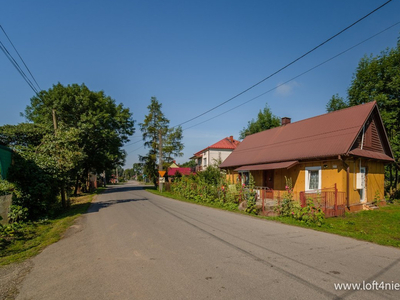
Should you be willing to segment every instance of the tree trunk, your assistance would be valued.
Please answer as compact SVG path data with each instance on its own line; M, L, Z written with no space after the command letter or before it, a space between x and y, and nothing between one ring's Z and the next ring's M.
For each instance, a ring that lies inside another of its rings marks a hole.
M61 199L62 207L65 208L67 207L66 199L65 195L65 191L64 184L63 182L60 189L61 191Z
M79 174L77 174L76 177L76 179L74 191L74 195L76 198L78 194L79 184Z

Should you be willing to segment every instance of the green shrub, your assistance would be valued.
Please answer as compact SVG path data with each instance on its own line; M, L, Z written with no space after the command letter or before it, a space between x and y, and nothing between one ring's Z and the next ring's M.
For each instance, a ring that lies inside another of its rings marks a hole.
M285 177L286 181L286 192L281 203L277 208L278 214L282 217L287 217L292 218L310 225L314 225L321 226L325 220L323 211L319 206L319 202L315 203L313 199L307 199L305 207L301 207L298 201L293 200L293 192L292 183L291 179Z
M26 221L28 218L28 209L21 206L15 205L11 205L9 210L8 217L8 222L12 224L15 223L20 223Z

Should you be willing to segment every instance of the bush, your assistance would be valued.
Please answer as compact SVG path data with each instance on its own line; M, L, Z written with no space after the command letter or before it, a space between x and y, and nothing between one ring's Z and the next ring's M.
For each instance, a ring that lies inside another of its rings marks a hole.
M11 194L12 194L13 190L14 192L15 186L13 184L5 180L0 178L0 196Z
M33 161L25 159L16 153L14 153L14 164L9 168L8 180L13 184L15 188L13 192L13 204L23 207L28 209L28 219L34 220L52 214L57 204L57 196L59 192L58 190L57 183L51 175L46 173L36 165Z
M15 205L11 205L9 210L8 217L8 222L12 224L13 223L20 223L26 221L28 218L28 209L21 206Z
M307 199L305 207L301 207L298 201L293 200L293 193L292 184L292 180L285 177L286 181L286 193L281 203L277 208L278 214L282 217L290 217L307 224L321 226L324 221L324 213L320 207L318 202L316 205L312 199Z
M172 193L191 201L199 203L205 203L216 204L219 206L230 209L237 209L237 194L235 194L228 189L228 183L226 180L225 174L219 170L216 166L210 166L206 170L195 175L176 177L174 182L170 184Z

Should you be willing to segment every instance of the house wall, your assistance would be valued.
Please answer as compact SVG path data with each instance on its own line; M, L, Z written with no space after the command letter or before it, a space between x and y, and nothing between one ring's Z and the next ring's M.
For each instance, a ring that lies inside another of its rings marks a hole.
M361 161L361 167L366 167L366 198L363 203L370 203L377 199L384 200L384 165L382 162L358 158L358 159L345 160L345 164L340 160L319 161L311 162L301 163L289 169L278 169L274 170L274 190L285 191L286 182L285 177L292 179L294 200L299 200L299 193L306 190L306 167L321 167L321 189L334 189L335 182L339 192L347 193L347 164L350 168L349 179L349 202L351 211L362 209L362 204L360 201L360 192L356 187L357 173L360 173L360 159ZM264 181L263 179L264 171L252 171L251 173L254 178L256 186L262 186ZM238 173L231 169L227 173L227 179L232 182L237 183Z
M203 158L202 165L204 168L219 162L219 160L221 160L221 164L232 152L232 150L224 149L209 149L203 153ZM206 165L204 165L204 158L208 159Z
M385 171L383 162L375 161L360 158L353 160L346 160L346 164L350 167L349 182L350 205L352 211L356 211L362 209L360 198L360 192L356 187L357 175L360 171L360 161L361 163L361 167L366 167L366 200L362 203L370 203L376 200L384 200L384 175Z

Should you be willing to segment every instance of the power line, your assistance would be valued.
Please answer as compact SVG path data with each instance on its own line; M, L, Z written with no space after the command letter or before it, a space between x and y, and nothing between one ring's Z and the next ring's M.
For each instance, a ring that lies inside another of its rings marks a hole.
M301 73L282 83L268 90L230 109L215 116L186 128L182 129L184 131L189 129L207 122L219 117L232 111L246 104L259 98L264 95L265 95L290 82L302 76L323 65L344 54L351 50L372 39L390 29L400 24L400 21L386 28L356 44L339 53L328 59ZM145 146L142 146L133 150L128 153L129 154L136 151L140 149ZM140 142L140 140L132 144Z
M34 91L36 95L38 95L38 91L19 65L1 41L0 42L0 48L13 65L24 79L31 88Z
M144 147L144 145L141 146L127 153L128 154L129 154L138 150Z
M135 142L134 142L124 145L125 147L133 145L138 143L144 140L141 139L139 140Z
M208 119L184 129L182 130L184 131L207 122L238 108L252 101L257 99L266 94L271 92L284 85L302 76L334 59L342 55L351 50L368 41L388 30L394 27L399 24L400 24L400 21L386 28L364 40L339 53L334 56L311 68L292 78L259 95L252 98L228 110Z
M34 81L39 89L40 91L41 89L35 78L28 67L23 59L19 53L9 37L2 26L1 24L0 27L10 43L16 52L23 63L25 67L28 71Z
M173 128L185 124L194 120L206 114L227 103L231 101L252 89L282 71L295 63L306 56L319 48L341 34L360 22L392 1L393 0L389 0L377 8L367 14L350 25L340 31L326 40L310 50L297 58L278 70L274 72L268 76L239 93L225 101L210 109L192 118L177 125L173 126Z

